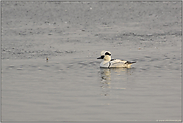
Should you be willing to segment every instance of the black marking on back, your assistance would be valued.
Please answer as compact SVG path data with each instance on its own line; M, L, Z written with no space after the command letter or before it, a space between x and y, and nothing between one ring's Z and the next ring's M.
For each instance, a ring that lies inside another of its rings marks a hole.
M109 64L108 68L110 68L111 64L111 62L109 62Z
M137 62L132 62L128 61L124 64L132 64Z
M112 55L108 52L106 52L105 55L107 55L111 56Z

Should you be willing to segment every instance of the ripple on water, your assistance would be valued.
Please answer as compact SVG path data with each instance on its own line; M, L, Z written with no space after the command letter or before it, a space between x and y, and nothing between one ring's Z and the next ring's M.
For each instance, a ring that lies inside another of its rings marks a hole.
M16 67L14 65L10 65L5 69L14 69Z
M154 58L150 60L150 62L155 61L159 61L161 59L157 58Z
M152 58L149 56L145 56L145 58Z
M98 65L99 64L95 62L91 62L85 61L87 62L79 61L77 62L76 60L76 62L72 64L75 66L79 66L79 68L92 68L90 67L94 68L93 67Z
M156 68L163 68L160 66L153 66Z
M23 70L23 68L17 68L17 70Z
M50 67L50 65L44 65L44 67Z

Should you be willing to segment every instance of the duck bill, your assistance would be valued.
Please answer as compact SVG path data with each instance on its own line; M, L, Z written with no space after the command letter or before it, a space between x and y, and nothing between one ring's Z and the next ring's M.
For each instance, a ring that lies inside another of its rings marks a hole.
M102 57L98 57L97 59L104 59Z

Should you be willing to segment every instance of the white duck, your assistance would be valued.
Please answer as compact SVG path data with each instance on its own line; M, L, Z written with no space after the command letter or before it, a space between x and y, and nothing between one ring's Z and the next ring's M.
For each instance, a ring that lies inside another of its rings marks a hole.
M121 60L119 59L111 59L111 52L109 51L102 51L101 53L101 57L97 58L98 59L102 59L104 60L100 63L100 67L107 68L117 68L118 67L131 68L131 66L133 63L137 63L133 61L133 62Z

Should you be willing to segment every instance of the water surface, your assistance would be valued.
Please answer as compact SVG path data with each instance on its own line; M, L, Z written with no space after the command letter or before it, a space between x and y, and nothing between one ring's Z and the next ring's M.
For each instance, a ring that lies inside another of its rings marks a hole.
M19 2L3 2L3 26L2 59L2 120L5 121L130 121L136 120L141 121L174 120L181 120L181 25L181 4L177 2L158 3L154 2L140 3L142 2L120 2L121 4L113 2L78 3L42 2L37 3ZM112 52L112 57L137 62L129 69L124 68L114 69L103 69L99 67L100 62L97 58L102 50L108 50ZM39 4L39 8L35 7Z

